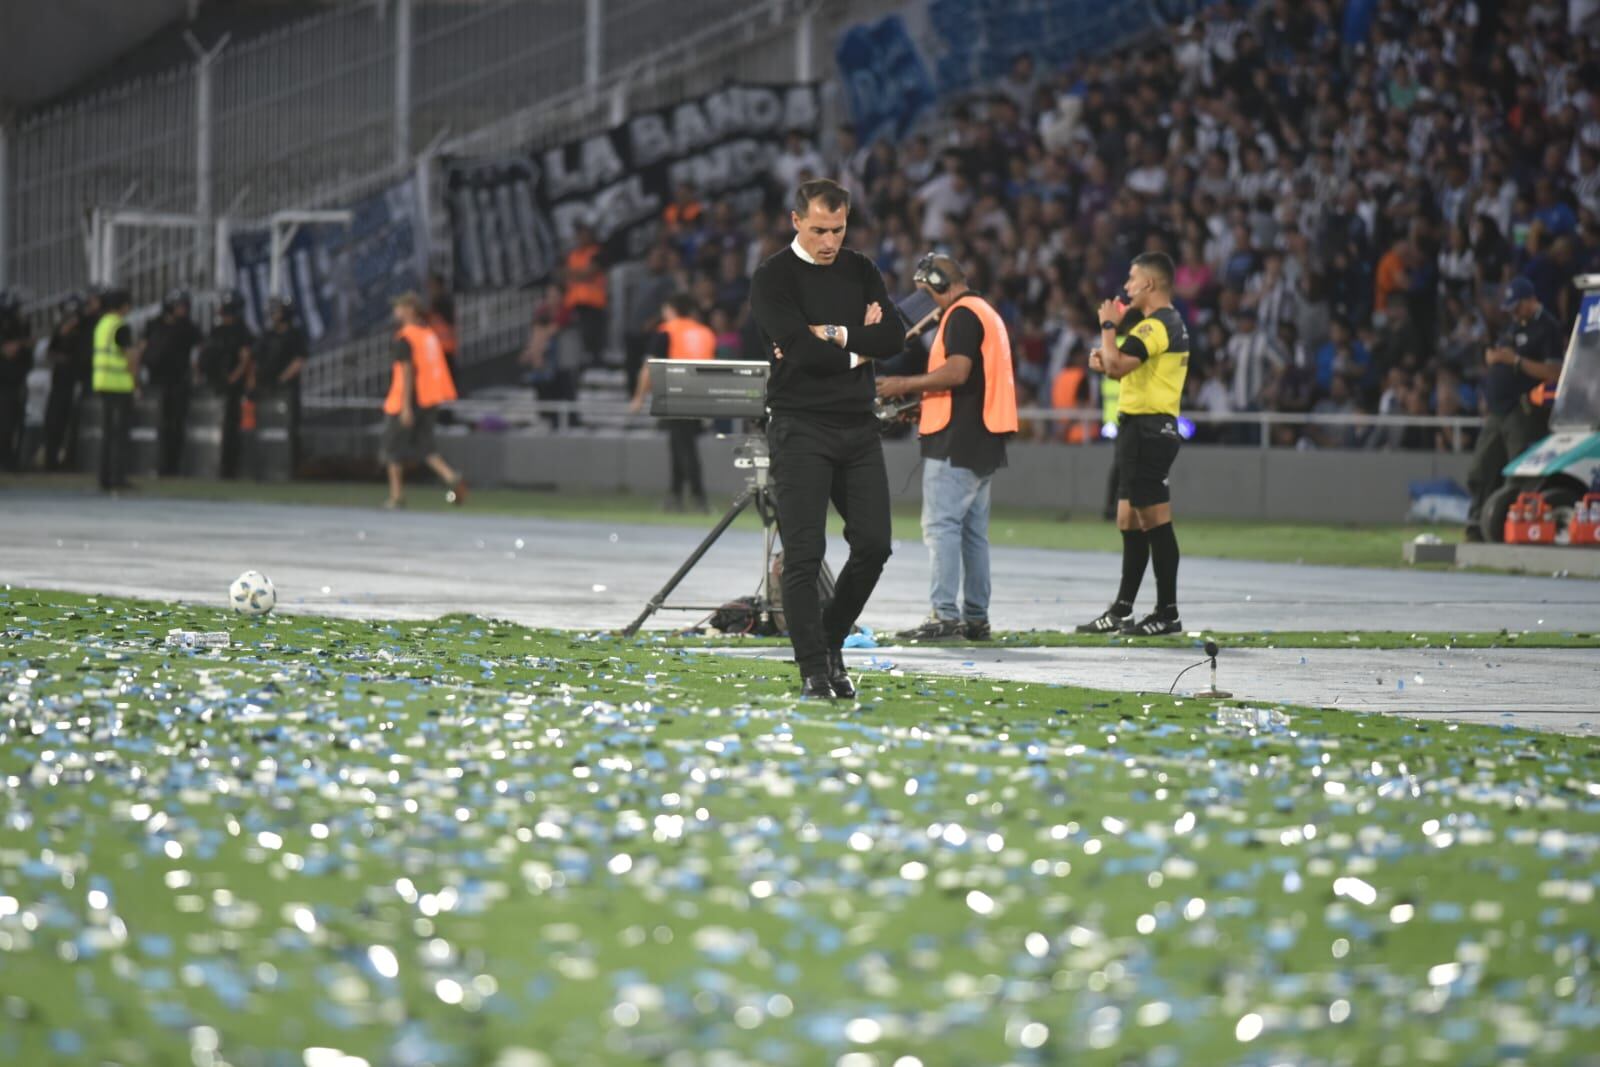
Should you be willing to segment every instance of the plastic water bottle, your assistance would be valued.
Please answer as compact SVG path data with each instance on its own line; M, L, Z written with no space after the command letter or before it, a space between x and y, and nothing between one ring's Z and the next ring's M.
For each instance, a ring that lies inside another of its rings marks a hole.
M1261 730L1286 726L1289 720L1286 714L1276 709L1245 707L1222 707L1216 713L1216 720L1219 726L1234 726Z
M165 640L166 646L189 648L224 648L230 646L230 637L227 631L192 631L181 629L170 629Z

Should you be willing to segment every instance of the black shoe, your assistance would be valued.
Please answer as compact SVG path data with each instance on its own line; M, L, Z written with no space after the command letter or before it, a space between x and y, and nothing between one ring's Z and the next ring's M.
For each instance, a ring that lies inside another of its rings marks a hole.
M1076 632L1082 634L1104 634L1121 632L1124 626L1130 622L1132 617L1132 606L1115 601L1100 616L1088 623L1076 627Z
M1481 528L1478 524L1470 524L1465 527L1463 538L1466 543L1484 543L1484 537Z
M1121 634L1129 636L1155 636L1173 634L1182 632L1182 625L1177 613L1174 609L1171 613L1156 612L1149 615L1137 623L1129 622L1122 627Z
M833 696L839 699L854 700L858 694L849 675L842 651L836 650L830 653L828 680Z
M897 639L913 642L940 641L961 638L964 634L964 625L959 619L947 619L931 618L917 627L897 634Z
M826 674L804 676L800 697L804 699L834 699L835 693L829 678Z
M992 633L990 623L986 620L969 620L964 623L964 637L970 641L992 641Z

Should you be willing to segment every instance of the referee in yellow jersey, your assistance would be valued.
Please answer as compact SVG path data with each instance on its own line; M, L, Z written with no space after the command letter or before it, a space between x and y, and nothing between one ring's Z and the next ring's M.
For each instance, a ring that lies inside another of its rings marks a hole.
M1098 618L1077 628L1080 633L1120 633L1133 636L1154 636L1182 631L1176 596L1179 548L1172 524L1169 473L1181 445L1177 422L1189 360L1189 341L1186 326L1172 303L1174 264L1166 254L1151 251L1134 258L1126 285L1130 308L1141 315L1118 345L1118 310L1115 301L1107 300L1100 306L1101 347L1091 354L1090 367L1120 383L1118 431L1115 446L1119 473L1117 521L1123 541L1122 582L1115 600ZM1132 611L1147 563L1153 565L1157 590L1155 611L1136 623Z

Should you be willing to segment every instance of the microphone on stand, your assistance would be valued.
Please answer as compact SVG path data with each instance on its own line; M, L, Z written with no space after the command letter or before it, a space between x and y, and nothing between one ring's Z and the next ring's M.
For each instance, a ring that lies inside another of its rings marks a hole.
M1233 696L1230 692L1220 691L1217 687L1217 658L1219 651L1219 647L1215 641L1208 639L1203 646L1205 654L1209 659L1211 685L1209 690L1195 694L1198 699L1227 699Z

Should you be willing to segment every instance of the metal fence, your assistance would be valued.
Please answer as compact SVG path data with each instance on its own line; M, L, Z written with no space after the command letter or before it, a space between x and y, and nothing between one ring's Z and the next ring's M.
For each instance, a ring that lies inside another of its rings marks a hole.
M193 229L164 227L122 242L114 276L148 298L178 280L198 286L210 279L214 260L209 248L217 216L262 217L276 210L334 205L377 187L412 166L418 152L436 139L477 129L515 112L551 113L544 101L597 91L608 77L658 56L698 27L769 20L787 1L697 0L691 5L644 0L453 0L362 0L344 3L247 42L193 41L195 63L0 127L0 283L21 287L33 305L48 305L87 282L89 221L95 208L192 214Z

